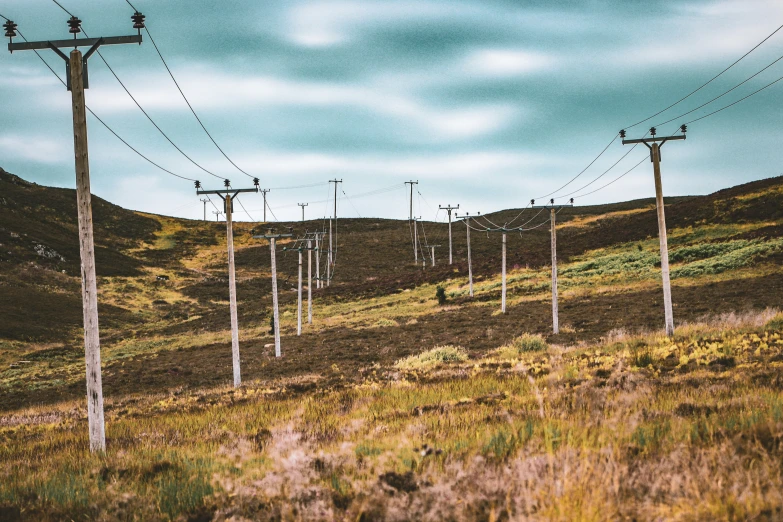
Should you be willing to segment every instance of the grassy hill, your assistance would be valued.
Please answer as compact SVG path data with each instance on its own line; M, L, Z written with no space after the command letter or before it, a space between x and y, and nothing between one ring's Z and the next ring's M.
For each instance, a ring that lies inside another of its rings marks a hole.
M551 335L548 226L508 237L508 312L500 315L500 235L471 233L476 296L468 296L465 226L454 223L454 265L447 265L447 226L425 221L427 240L440 245L435 266L414 266L408 222L370 218L337 220L337 270L331 287L314 292L314 322L296 337L296 253L279 251L283 356L275 359L269 329L271 290L268 243L251 238L263 225L236 223L235 234L243 388L232 391L225 225L132 212L93 197L109 454L87 456L78 246L74 191L37 186L0 170L0 395L0 460L11 463L0 475L0 519L93 518L132 519L134 512L146 519L297 519L404 520L408 512L417 519L500 520L527 517L546 519L777 519L781 514L781 374L783 322L776 314L783 290L783 177L757 181L704 196L666 199L676 335L662 338L663 310L654 201L650 199L607 205L566 208L557 215L561 334ZM542 223L547 214L513 208L486 216L494 223ZM323 227L322 222L274 223L299 235ZM446 289L446 304L437 304L436 286ZM675 478L670 485L656 480L662 473Z

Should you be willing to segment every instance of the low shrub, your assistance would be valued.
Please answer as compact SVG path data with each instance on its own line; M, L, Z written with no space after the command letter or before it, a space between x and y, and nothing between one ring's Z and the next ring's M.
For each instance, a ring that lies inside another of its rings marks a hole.
M501 358L506 359L514 359L525 353L546 351L548 349L548 345L544 339L540 334L524 334L514 339L510 344L501 347L496 350L496 354Z
M446 302L447 298L445 290L445 288L441 286L437 286L436 291L436 297L439 305L443 306Z
M463 347L450 345L445 345L436 347L428 351L399 360L395 363L395 367L399 369L410 370L432 368L446 363L461 362L468 360L468 353Z

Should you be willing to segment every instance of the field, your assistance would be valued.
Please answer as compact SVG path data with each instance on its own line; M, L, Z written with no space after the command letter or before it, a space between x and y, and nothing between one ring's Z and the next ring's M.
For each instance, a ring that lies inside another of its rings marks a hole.
M454 266L442 248L435 267L413 267L408 223L371 218L338 220L338 263L333 286L315 292L313 324L296 337L295 255L279 253L283 358L274 358L269 322L271 296L268 244L252 239L253 223L235 225L243 387L231 389L231 361L224 225L133 213L96 199L95 208L107 438L107 454L88 453L74 193L36 186L0 171L7 211L0 215L0 315L0 519L17 520L618 520L777 520L783 517L783 302L783 178L773 178L703 196L666 200L676 332L670 340L662 335L663 317L655 210L650 200L564 210L557 216L561 334L551 335L548 229L509 236L508 313L500 314L500 238L495 234L472 234L476 296L468 297L464 225L455 224ZM424 223L430 237L445 245L445 224ZM507 210L488 216L496 223L511 220L520 210ZM319 222L292 223L296 235L323 225ZM443 305L435 298L438 286L446 291Z

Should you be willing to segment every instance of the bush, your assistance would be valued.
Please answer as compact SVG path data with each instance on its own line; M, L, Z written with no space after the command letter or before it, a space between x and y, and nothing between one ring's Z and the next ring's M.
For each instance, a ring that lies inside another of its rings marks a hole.
M544 339L540 334L523 334L513 340L510 344L500 347L496 352L501 358L512 359L516 358L525 353L544 351L548 349L548 345Z
M463 347L450 345L445 345L436 347L428 351L399 360L395 363L395 367L399 369L409 370L431 368L447 363L456 362L462 362L468 360L468 353Z
M766 323L765 328L766 330L775 331L779 331L777 332L783 331L783 313L779 313L774 317L770 321Z
M438 304L442 306L446 303L447 298L445 290L445 288L441 286L438 286L436 290L436 297L438 301Z

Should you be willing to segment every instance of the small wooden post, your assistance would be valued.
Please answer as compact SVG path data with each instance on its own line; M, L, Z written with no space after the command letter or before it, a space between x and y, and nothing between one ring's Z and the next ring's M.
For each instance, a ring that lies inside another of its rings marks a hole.
M275 357L281 357L280 334L280 327L278 303L278 293L276 267L276 242L275 238L270 238L271 263L272 281L273 314L274 326Z
M506 235L505 231L502 235L502 313L506 312L506 253Z
M233 199L230 194L226 194L225 199L225 211L227 231L228 264L229 274L230 319L231 323L232 352L233 368L234 386L238 388L241 384L239 341L236 290L236 284L233 237L232 209Z
M308 248L308 292L307 296L308 302L308 324L312 324L312 313L313 309L312 304L312 240L308 240L307 244Z
M469 293L470 297L474 297L473 284L473 279L472 266L471 253L470 230L470 218L466 216L467 244L468 267L469 275Z
M106 448L99 331L97 283L96 275L91 202L89 167L88 142L82 54L79 50L72 50L69 58L72 99L77 201L81 265L86 374L90 452L103 452Z
M297 311L297 336L301 336L302 326L302 287L303 265L303 255L302 250L300 247L298 250L298 288Z
M660 145L655 141L651 146L651 154L653 158L655 187L660 249L662 278L663 284L665 315L665 327L667 336L672 336L674 332L673 312L671 295L669 262L666 225L664 207L660 166Z
M554 208L550 208L551 226L551 246L552 268L552 302L553 324L553 333L558 335L559 331L558 306L557 271L556 237L556 213Z
M434 268L435 264L435 248L433 245L431 248L431 257L432 265Z

